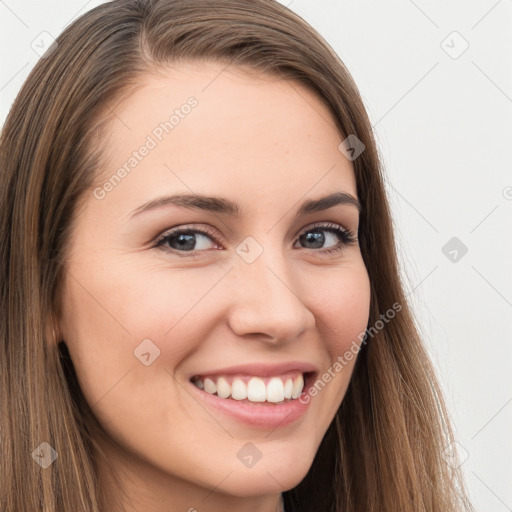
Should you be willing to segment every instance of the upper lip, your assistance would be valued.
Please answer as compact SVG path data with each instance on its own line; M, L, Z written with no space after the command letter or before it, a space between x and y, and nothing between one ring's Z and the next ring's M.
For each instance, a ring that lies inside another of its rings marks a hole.
M245 374L253 376L264 377L276 376L293 371L299 371L303 373L316 372L317 368L312 363L297 361L290 361L277 364L256 363L239 365L202 371L196 373L191 377L207 375L228 375Z

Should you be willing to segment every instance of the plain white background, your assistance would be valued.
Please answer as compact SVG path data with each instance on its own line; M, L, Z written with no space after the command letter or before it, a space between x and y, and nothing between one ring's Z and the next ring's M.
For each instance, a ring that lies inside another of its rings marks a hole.
M281 1L313 25L341 57L357 83L370 116L385 165L387 189L392 206L403 273L418 322L439 373L456 430L462 466L477 512L503 512L512 510L512 342L508 327L512 324L512 172L511 161L512 133L512 0L459 1L393 0L384 2L324 0L285 0ZM12 102L28 73L38 60L37 45L47 44L48 34L56 37L72 20L103 1L69 0L50 1L0 0L0 123L3 123Z

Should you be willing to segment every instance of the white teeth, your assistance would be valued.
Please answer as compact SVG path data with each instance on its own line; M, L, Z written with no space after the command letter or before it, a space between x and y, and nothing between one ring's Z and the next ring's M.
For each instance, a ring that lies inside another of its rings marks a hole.
M247 386L244 381L239 378L235 378L233 381L232 385L231 394L232 398L236 400L242 400L247 398L248 397Z
M266 393L267 397L267 401L272 402L280 402L284 400L284 386L282 381L280 378L274 377L268 382Z
M256 377L252 377L249 381L247 388L248 400L255 402L264 402L267 398L266 387L264 382L262 378Z
M304 386L304 383L302 373L295 378L293 385L292 396L293 399L299 398L298 397L302 391Z
M230 385L224 377L220 377L217 381L217 393L220 398L227 398L230 396L231 392L231 387Z
M284 386L284 398L289 399L291 399L292 395L293 385L293 380L290 378L288 378Z
M214 380L208 377L203 379L197 378L192 382L200 389L204 389L205 393L216 394L221 398L226 399L230 397L235 400L243 400L247 399L253 402L266 402L277 403L282 402L286 399L297 399L303 390L304 384L303 374L298 374L294 380L291 376L285 377L274 377L267 379L268 383L259 377L251 377L247 384L241 377L234 377L230 383L229 378L221 376Z
M204 381L204 390L209 393L212 394L216 393L217 389L216 390L216 386L212 379L206 378Z

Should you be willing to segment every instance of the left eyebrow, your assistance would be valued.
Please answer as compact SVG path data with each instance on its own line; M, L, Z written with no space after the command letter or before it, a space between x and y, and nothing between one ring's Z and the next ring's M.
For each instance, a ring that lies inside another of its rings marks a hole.
M235 217L240 217L242 210L239 204L225 198L208 196L197 194L177 194L179 195L166 196L155 199L148 202L137 208L132 212L130 217L134 217L150 210L167 206L172 205L188 208L208 211L225 214ZM296 216L303 216L311 213L325 210L340 204L350 205L355 206L360 212L362 207L359 201L353 196L345 192L338 192L316 199L311 199L304 201L297 211Z
M359 213L362 209L361 203L353 195L343 192L337 192L321 198L305 201L300 207L297 212L298 217L311 213L325 210L340 204L353 205L358 209Z

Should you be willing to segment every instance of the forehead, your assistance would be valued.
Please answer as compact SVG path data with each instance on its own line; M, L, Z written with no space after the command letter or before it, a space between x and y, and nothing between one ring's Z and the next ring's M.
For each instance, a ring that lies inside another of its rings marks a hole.
M341 139L331 112L317 94L299 83L213 63L193 63L170 68L156 75L146 75L135 90L120 103L112 107L112 116L107 128L100 183L124 166L123 179L114 192L120 198L122 188L125 193L135 190L142 195L151 195L166 183L173 189L203 193L216 190L228 193L243 190L256 194L264 186L268 192L298 195L297 200L315 187L314 195L337 188L356 195L355 178L351 164L338 149Z

